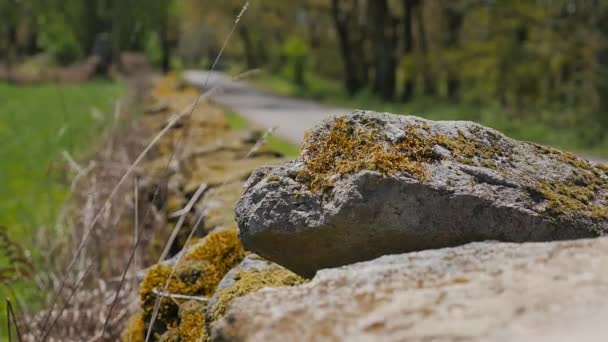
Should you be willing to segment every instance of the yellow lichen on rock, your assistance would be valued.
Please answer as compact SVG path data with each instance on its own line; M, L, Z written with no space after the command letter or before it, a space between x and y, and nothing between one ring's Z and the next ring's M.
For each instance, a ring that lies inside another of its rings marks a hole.
M174 327L172 327L165 332L158 338L158 342L182 342L180 334L178 328Z
M608 220L608 206L595 204L590 204L595 198L595 192L587 186L570 183L542 183L537 187L539 192L547 202L547 214L552 215L571 217L584 217L592 219L604 220Z
M159 292L163 292L174 294L193 296L209 296L212 292L217 284L215 277L216 272L212 264L202 260L183 260L176 265L174 273L169 282L167 282L172 271L172 266L164 264L158 264L151 267L147 273L140 286L140 291L141 304L144 316L146 320L151 319ZM177 320L178 304L173 300L166 297L162 297L156 319L159 325L169 326ZM168 285L165 291L165 284L169 284Z
M405 173L421 181L429 178L425 165L439 161L441 157L433 150L437 145L448 150L454 158L466 164L495 168L497 158L508 156L508 151L487 144L474 134L474 130L467 135L460 130L455 138L438 133L432 133L428 124L424 122L402 128L406 134L393 143L387 141L382 124L374 121L356 123L349 121L347 116L335 118L328 130L319 136L307 136L305 140L303 158L305 164L304 171L298 179L309 181L312 190L317 191L332 187L330 178L334 175L345 175L364 170L377 171L387 175Z
M245 251L238 237L238 230L234 228L225 228L211 233L189 249L184 256L184 260L204 260L210 263L214 268L213 280L216 285L227 272L241 261L245 256Z
M139 312L129 319L127 325L122 334L121 339L122 342L144 342L145 338L145 323L143 313Z
M197 243L188 248L183 258L174 265L163 263L154 265L149 269L140 286L139 290L144 320L149 320L152 316L157 299L160 292L181 295L208 297L212 295L217 285L225 274L243 259L245 252L238 238L238 233L236 229L221 229L203 238ZM179 301L162 296L156 319L157 328L161 333L178 322ZM168 280L173 270L170 282Z
M206 306L203 302L197 301L189 301L180 305L179 315L180 321L178 329L182 342L200 342L207 341L208 339L205 323L205 314Z
M378 171L385 174L392 174L404 172L414 177L422 180L428 177L423 164L434 162L437 158L433 152L434 141L425 136L424 127L409 127L406 136L399 142L395 144L389 144L384 141L380 124L372 121L363 125L356 125L349 121L347 117L339 117L334 120L331 127L324 135L312 137L308 135L305 140L304 151L305 174L300 175L299 179L309 179L312 190L321 190L332 186L330 176L338 174L343 175L365 170Z
M456 137L448 137L442 134L437 134L432 137L435 143L446 148L451 152L453 157L464 164L481 166L493 169L496 168L496 161L502 157L507 158L510 152L503 148L499 148L481 141L477 136L473 135L475 130L469 135L465 135L465 133L459 130Z
M270 268L261 270L239 271L235 277L235 284L231 287L220 290L217 301L210 316L212 322L223 316L232 300L263 288L274 287L294 286L306 283L305 279L284 268L275 266Z

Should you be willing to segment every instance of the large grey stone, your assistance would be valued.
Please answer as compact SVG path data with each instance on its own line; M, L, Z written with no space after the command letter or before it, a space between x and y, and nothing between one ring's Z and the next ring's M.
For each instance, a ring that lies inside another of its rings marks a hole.
M356 112L348 116L324 121L307 137L302 154L299 158L280 167L259 168L251 177L235 210L241 238L246 248L299 274L310 277L319 269L372 259L383 255L454 246L474 241L495 240L510 242L544 241L594 237L608 233L608 167L583 160L573 155L538 145L513 140L492 129L474 123L457 121L435 122L414 117L366 112Z
M516 341L576 341L599 342L608 341L608 237L570 241L515 244L495 242L478 242L457 247L381 257L375 260L320 271L310 283L296 287L262 290L235 300L223 319L213 326L212 341L221 341L459 341L501 342Z

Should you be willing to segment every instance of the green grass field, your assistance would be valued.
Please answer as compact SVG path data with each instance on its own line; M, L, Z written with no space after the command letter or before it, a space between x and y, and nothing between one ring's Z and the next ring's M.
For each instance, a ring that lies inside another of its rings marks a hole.
M62 151L67 151L77 160L82 160L99 140L102 130L112 120L114 103L123 91L123 86L109 81L97 81L76 85L13 86L0 82L0 225L7 227L10 239L22 245L35 261L39 254L33 243L33 237L42 226L57 234L62 234L61 227L56 227L57 216L69 193L69 180L66 176L66 162L61 156ZM19 304L34 305L40 298L40 292L35 289L30 280L0 285L0 298L10 297ZM0 269L7 264L0 252ZM2 300L0 317L4 316L5 308ZM1 332L6 326L4 320L0 319Z
M339 82L323 79L313 74L309 74L307 78L307 87L303 89L299 88L286 78L280 75L271 75L266 72L261 72L251 81L261 88L283 95L312 99L326 104L348 108L354 108L401 114L407 114L419 116L435 120L468 120L477 122L496 129L514 138L552 146L562 149L580 153L589 156L597 156L603 159L608 158L608 141L589 143L590 132L597 127L584 119L583 113L568 112L561 110L538 110L533 115L513 115L498 106L456 104L434 99L420 99L407 103L387 103L365 92L353 97L347 95Z

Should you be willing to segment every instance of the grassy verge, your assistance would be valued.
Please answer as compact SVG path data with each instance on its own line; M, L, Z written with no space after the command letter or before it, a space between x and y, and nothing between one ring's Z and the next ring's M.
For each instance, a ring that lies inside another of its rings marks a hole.
M260 88L283 95L300 97L312 99L329 105L350 108L355 108L403 114L415 115L435 120L471 120L496 129L514 138L553 146L558 148L601 157L608 158L608 141L589 143L589 130L595 127L584 121L582 113L567 113L548 110L534 113L534 117L523 115L516 117L499 106L455 104L435 99L420 99L406 103L387 103L365 92L353 97L347 95L339 82L323 79L311 74L307 79L307 87L303 89L298 87L281 75L272 75L262 72L252 81Z
M41 231L53 234L61 234L62 227L56 227L57 216L69 193L69 181L66 176L66 163L61 156L63 150L69 153L77 160L83 158L98 140L103 129L112 119L114 102L123 90L123 86L107 81L98 81L75 85L60 86L52 85L30 86L15 86L0 82L0 181L0 225L8 227L8 234L11 239L23 246L34 261L41 255L34 245L35 236ZM19 303L31 306L43 296L34 286L32 281L21 281L4 284L0 280L0 298L11 297L16 293L18 298L13 298ZM7 266L7 262L0 252L0 269ZM43 236L44 241L52 241L52 236ZM7 326L0 319L1 327Z
M294 158L298 156L300 151L299 147L284 140L280 138L271 135L268 139L266 146L271 149L281 153L290 158ZM235 130L240 130L245 129L250 127L251 125L237 113L224 107L224 111L229 123L230 127Z

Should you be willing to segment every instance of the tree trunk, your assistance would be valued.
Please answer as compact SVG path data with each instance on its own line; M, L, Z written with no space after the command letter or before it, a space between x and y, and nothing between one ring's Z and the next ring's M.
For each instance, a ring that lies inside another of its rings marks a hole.
M239 27L239 34L241 38L243 44L246 62L246 66L248 70L256 69L258 65L255 52L255 48L249 30L244 24Z
M351 96L362 88L362 84L354 57L350 33L352 31L351 22L349 15L343 12L340 5L343 0L332 0L332 5L331 10L335 26L338 36L340 51L342 56L344 67L344 81L346 89Z
M445 47L450 50L458 49L460 44L460 34L464 20L464 15L459 9L455 8L451 5L447 5L445 8L445 13L447 25L447 32L445 44ZM447 74L447 82L446 86L447 90L447 96L450 101L457 102L460 98L461 81L458 74L458 65L453 64L448 67Z
M375 79L374 80L373 91L383 99L389 101L394 99L395 92L396 60L395 48L397 44L394 40L394 22L391 18L387 0L376 0L372 1L368 1L368 14L371 26L371 34L374 56Z
M27 43L25 49L26 54L32 56L42 51L38 45L38 30L37 26L33 25L31 28L31 32L29 32L29 34L27 38Z
M412 54L413 50L413 13L414 7L418 6L420 0L403 0L402 5L403 3L404 16L403 29L404 55L407 56ZM415 75L406 75L402 97L402 100L407 101L411 100L414 94L415 90Z
M163 13L162 22L160 26L159 35L161 47L161 68L164 73L168 73L171 68L171 43L169 35L169 8L162 8L166 12Z
M423 91L426 96L437 96L437 87L435 79L430 66L428 55L428 45L426 29L424 18L424 6L419 6L416 10L416 15L420 49L422 56L422 60L421 71L423 79L424 85Z
M88 0L83 2L84 9L83 10L83 39L81 48L84 54L87 55L91 53L96 43L97 38L98 34L105 31L105 28L101 21L99 17L99 5L98 0Z
M13 75L13 66L12 66L14 55L16 43L16 26L9 23L6 28L6 43L5 52L6 54L5 59L6 75L8 83L12 83L15 81Z
M608 134L608 54L608 47L604 45L597 53L597 63L595 77L595 86L599 96L599 100L598 107L596 111L596 118L600 127L599 134L596 141L601 141L605 139ZM599 22L598 29L605 42L608 40L608 8L598 13Z

